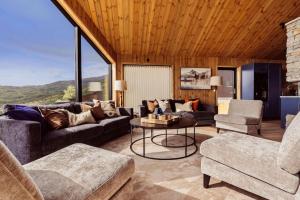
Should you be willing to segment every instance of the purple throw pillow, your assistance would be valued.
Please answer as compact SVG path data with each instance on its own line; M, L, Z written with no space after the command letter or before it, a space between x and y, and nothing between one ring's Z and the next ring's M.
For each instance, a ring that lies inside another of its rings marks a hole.
M5 113L9 118L17 120L22 120L35 121L41 123L42 130L44 130L45 125L45 121L43 117L40 112L39 112L33 108L27 106L19 105L14 105L13 108L11 106L10 110Z

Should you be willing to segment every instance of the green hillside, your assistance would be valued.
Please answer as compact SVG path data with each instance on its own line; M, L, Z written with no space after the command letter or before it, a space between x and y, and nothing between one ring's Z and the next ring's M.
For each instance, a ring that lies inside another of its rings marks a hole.
M54 103L59 101L63 101L64 90L70 85L74 85L76 81L59 81L48 84L35 86L22 86L18 87L14 86L0 86L0 112L1 114L3 104L16 104L14 103L23 104L37 105L40 104L49 104ZM100 81L104 87L105 83L105 75L100 77L95 77L83 79L82 87L85 92L87 87L88 82L96 81Z

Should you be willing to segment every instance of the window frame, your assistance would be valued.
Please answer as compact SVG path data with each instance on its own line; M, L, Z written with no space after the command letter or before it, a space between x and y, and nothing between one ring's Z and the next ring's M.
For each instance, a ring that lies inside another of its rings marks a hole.
M75 79L76 97L76 101L78 102L82 102L82 51L81 35L89 44L108 65L108 81L109 99L112 99L112 64L109 60L101 51L92 41L81 29L78 25L62 7L56 0L51 0L52 2L58 9L74 27L75 38L74 42L75 44L75 50L74 48L75 54Z

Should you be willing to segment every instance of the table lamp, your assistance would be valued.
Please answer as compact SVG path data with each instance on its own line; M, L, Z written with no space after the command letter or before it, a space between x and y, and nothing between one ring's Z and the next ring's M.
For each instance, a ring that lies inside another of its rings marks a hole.
M114 90L118 92L120 92L120 105L121 107L124 106L124 101L123 94L126 89L127 91L127 84L125 80L115 80L114 85Z
M213 90L215 94L215 100L217 106L217 96L216 91L218 86L222 86L222 77L220 76L212 76L210 79L210 86L214 87L213 88Z

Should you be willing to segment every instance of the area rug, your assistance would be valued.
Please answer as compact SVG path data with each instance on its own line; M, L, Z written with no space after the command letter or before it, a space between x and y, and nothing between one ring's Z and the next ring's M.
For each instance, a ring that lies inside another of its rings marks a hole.
M217 200L245 200L262 199L262 198L233 186L212 178L211 180L209 189L204 189L202 185L203 179L200 169L201 163L201 156L198 151L193 155L187 158L176 160L162 161L143 158L132 153L129 147L130 145L130 135L126 135L102 146L102 148L130 156L134 158L136 167L136 171L133 178L134 184L134 200ZM153 156L176 156L185 154L183 149L174 149L166 148L152 144L151 140L146 140L146 154ZM196 139L198 147L204 140L211 138L216 135L216 129L212 127L201 127L196 129ZM182 142L182 137L170 136L168 142L176 144ZM134 138L139 138L143 135L141 129L134 129ZM135 147L135 150L142 152L142 142L138 142ZM156 142L164 143L165 137L157 137ZM193 129L188 129L189 134L193 133ZM176 134L176 131L168 131L168 133ZM161 131L154 134L165 133ZM145 135L150 136L149 131ZM179 132L183 133L184 129Z

